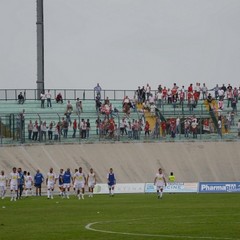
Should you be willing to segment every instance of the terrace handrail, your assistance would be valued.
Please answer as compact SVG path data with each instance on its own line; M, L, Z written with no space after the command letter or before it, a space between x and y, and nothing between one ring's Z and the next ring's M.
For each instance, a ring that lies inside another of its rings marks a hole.
M76 100L78 97L82 100L90 100L95 99L96 95L96 91L93 90L95 89L67 89L61 88L59 89L48 89L51 91L52 95L52 100L53 98L54 100L58 93L62 93L63 100ZM15 100L17 100L18 96L19 93L22 92L25 98L25 100L40 100L38 97L38 90L36 89L28 89L24 88L22 89L0 89L0 101ZM101 90L101 99L105 99L107 97L111 100L120 100L124 99L124 97L128 96L133 99L136 93L136 88L135 90L131 89L122 89L118 90L108 89L103 89L105 90ZM159 90L155 89L154 89L150 92L155 93ZM211 90L207 91L210 92L214 92Z

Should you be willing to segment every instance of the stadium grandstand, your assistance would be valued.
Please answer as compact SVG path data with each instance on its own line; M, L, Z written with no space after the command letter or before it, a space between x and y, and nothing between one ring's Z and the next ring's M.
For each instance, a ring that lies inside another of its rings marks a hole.
M39 144L39 142L48 144L65 143L84 143L104 141L139 142L186 141L220 141L224 140L239 141L239 135L239 89L231 87L222 92L221 87L216 91L203 92L202 88L197 89L190 85L187 90L178 88L175 84L172 88L168 90L160 85L158 90L151 90L148 94L145 86L136 90L101 90L101 95L94 90L68 89L55 89L46 91L42 96L42 100L37 98L37 90L28 89L0 90L0 129L1 145L10 144ZM19 101L19 95L23 95L23 100ZM61 95L61 101L57 100Z

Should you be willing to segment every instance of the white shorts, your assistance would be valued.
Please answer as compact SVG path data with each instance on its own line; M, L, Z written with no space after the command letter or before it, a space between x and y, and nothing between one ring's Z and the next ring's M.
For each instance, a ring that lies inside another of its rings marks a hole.
M47 187L49 189L54 189L54 182L48 182Z
M157 185L156 186L157 190L161 190L165 187L164 186L163 184L159 184Z
M85 184L81 182L75 184L75 188L76 190L80 189L85 188Z
M10 184L10 190L13 191L17 191L18 190L18 186L16 185L14 185Z
M66 183L64 184L63 185L64 190L65 189L70 188L71 184L70 183Z
M32 183L30 182L31 183L26 183L25 188L27 189L31 189L32 187Z
M88 185L89 188L94 188L95 187L95 183L93 182L89 182Z
M60 184L58 185L60 189L61 188L65 185L63 184Z

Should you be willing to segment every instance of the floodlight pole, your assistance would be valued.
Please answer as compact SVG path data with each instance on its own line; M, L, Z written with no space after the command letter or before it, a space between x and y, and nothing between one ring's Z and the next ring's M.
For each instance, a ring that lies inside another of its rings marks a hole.
M37 98L40 99L40 95L43 90L44 92L44 27L43 8L43 0L36 0L37 16L36 26L37 28L37 82L36 80L37 86Z

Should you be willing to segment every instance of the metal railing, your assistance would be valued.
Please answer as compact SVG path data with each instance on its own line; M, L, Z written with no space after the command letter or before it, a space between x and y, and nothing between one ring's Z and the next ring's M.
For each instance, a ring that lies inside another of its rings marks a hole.
M221 137L210 116L202 115L200 114L196 116L198 124L195 133L197 137L194 136L193 128L189 127L186 137L185 124L186 119L191 119L191 114L176 115L172 113L165 116L166 123L165 130L162 123L158 126L155 121L151 127L150 135L145 135L144 124L147 120L142 113L136 112L130 114L129 118L122 112L113 113L109 115L99 114L95 112L84 112L84 114L76 115L78 114L73 113L67 129L67 134L65 137L61 126L56 138L54 137L57 125L61 123L64 117L66 121L66 116L62 113L27 113L23 116L20 114L1 114L0 119L0 142L1 146L12 144L31 144L44 143L48 144L63 143L83 143L107 141L120 141L124 142L147 141L196 141L200 140L213 141L226 140L239 141L239 130L236 125L239 120L235 115L228 122L222 121L223 126L221 130ZM38 124L45 121L48 128L51 122L53 123L52 138L49 135L49 127L44 134L41 128L38 129L37 134L37 138L33 140L33 132L28 132L28 125L31 119L33 125L37 120ZM89 119L90 125L90 129L87 129L86 135L83 136L83 130L78 126L84 117L84 120ZM129 122L133 125L135 120L139 123L139 129L137 129L137 138L134 137L133 130L128 127ZM121 121L124 116L126 119L126 127L124 131L121 135ZM171 121L175 121L178 117L180 120L180 125L175 127L171 125ZM75 118L77 122L77 127L75 136L73 136L73 121ZM114 120L114 129L112 133L110 127L110 119ZM98 127L97 126L97 120L100 120L106 123ZM223 116L227 115L227 112L222 112Z
M52 99L53 99L58 95L56 94L61 93L64 100L74 100L78 98L82 99L83 100L88 100L95 99L96 95L96 91L92 89L46 89L51 91ZM0 89L0 100L16 100L18 97L18 95L21 91L24 96L26 100L39 100L38 95L38 91L40 90L34 89ZM133 98L135 96L136 90L101 90L101 98L105 100L107 96L110 100L121 100L126 96L130 96L128 97ZM154 95L157 91L158 90L153 90L150 92ZM202 94L200 96L201 100L202 98ZM210 91L208 92L212 92L214 91Z
M88 100L95 99L96 95L95 91L91 89L49 89L52 95L52 99L54 99L60 92L64 100L75 100L79 98L83 100ZM25 100L39 100L38 95L38 90L36 89L0 89L0 100L15 100L17 99L20 92L25 96ZM107 97L111 100L121 100L126 96L133 97L135 93L135 90L102 90L101 93L101 98L104 99Z

